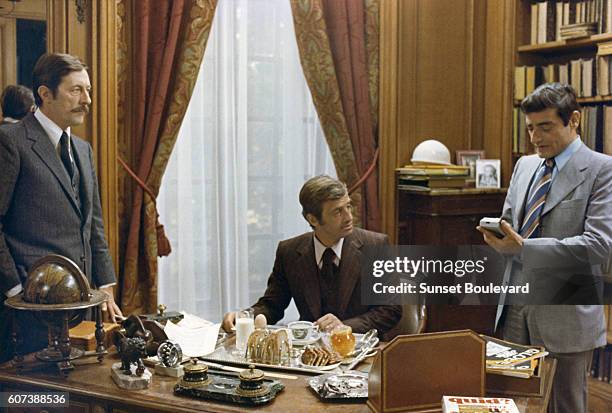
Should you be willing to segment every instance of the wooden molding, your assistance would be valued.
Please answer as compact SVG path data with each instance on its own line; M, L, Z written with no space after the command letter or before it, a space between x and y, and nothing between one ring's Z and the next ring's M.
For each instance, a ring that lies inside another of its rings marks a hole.
M387 234L393 243L397 240L395 188L394 170L397 165L397 111L398 95L397 91L398 77L398 28L399 4L393 0L382 0L380 14L380 76L379 133L378 142L380 150L379 169L379 192L382 217L382 231Z
M0 56L2 56L0 64L0 91L3 90L7 86L16 83L17 75L16 41L16 19L0 17Z
M95 90L100 91L94 95L94 101L93 105L96 109L92 127L96 145L95 150L97 158L101 203L108 245L114 261L116 273L118 274L118 224L117 201L117 164L116 160L117 152L117 98L116 87L117 83L116 58L116 1L97 0L92 3L92 31L95 35L91 38L92 60L91 74L95 81Z
M46 20L47 18L47 2L53 0L31 0L15 2L8 0L0 0L0 17L5 17L15 19Z

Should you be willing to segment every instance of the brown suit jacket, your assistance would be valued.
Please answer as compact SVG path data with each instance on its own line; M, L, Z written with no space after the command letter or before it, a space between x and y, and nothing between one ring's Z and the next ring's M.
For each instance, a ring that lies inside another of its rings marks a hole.
M256 314L264 314L271 325L283 318L285 310L293 297L302 320L315 321L323 315L321 311L321 298L318 269L316 263L312 231L288 240L281 241L278 246L273 270L269 278L267 288L264 294L253 307ZM333 313L345 324L351 326L354 332L361 333L373 328L378 329L380 336L397 324L402 314L401 306L370 306L361 304L360 259L362 245L388 244L388 236L381 234L356 228L345 238L342 250L339 272L338 308Z

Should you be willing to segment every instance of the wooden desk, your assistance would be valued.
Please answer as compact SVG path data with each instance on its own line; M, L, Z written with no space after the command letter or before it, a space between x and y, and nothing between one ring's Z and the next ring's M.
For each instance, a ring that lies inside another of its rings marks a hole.
M135 391L125 391L117 387L112 380L110 374L110 365L119 359L115 356L107 357L102 364L79 365L65 380L52 369L30 369L34 366L40 367L40 363L32 362L34 356L30 355L26 358L26 368L31 368L21 375L17 374L10 362L0 366L0 391L64 391L70 393L70 407L65 409L44 409L18 410L19 412L38 412L105 413L176 412L234 412L255 411L239 406L198 400L173 395L173 389L176 379L155 375L150 389ZM307 380L310 376L303 375L296 380L281 380L287 388L272 402L256 410L266 412L343 412L360 413L371 412L364 402L357 404L322 403L308 387ZM548 398L533 398L517 397L515 399L522 413L545 412ZM551 360L547 359L544 366L547 393L549 396L555 367Z

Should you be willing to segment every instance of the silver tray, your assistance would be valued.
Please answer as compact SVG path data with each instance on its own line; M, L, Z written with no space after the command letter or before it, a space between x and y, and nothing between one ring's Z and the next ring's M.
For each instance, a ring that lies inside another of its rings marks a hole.
M247 366L252 364L258 367L271 369L291 371L310 374L337 373L342 373L343 369L341 368L342 364L335 368L331 369L327 366L320 367L303 365L300 361L302 357L291 358L283 364L274 364L255 363L251 362L244 357L244 353L238 353L235 346L235 335L224 341L211 353L207 355L198 357L200 360L214 362L224 364L230 364L242 366ZM361 334L355 334L356 338L358 342L363 335ZM343 360L343 364L350 362L352 358ZM318 342L320 342L325 339L319 339Z

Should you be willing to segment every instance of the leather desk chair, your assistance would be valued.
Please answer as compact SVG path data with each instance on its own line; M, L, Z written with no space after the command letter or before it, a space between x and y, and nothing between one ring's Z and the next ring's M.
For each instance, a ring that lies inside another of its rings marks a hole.
M403 305L403 312L402 317L396 326L387 332L384 337L384 341L389 341L398 335L408 335L421 333L425 331L426 319L426 310L425 305L419 304L411 304L409 305Z

